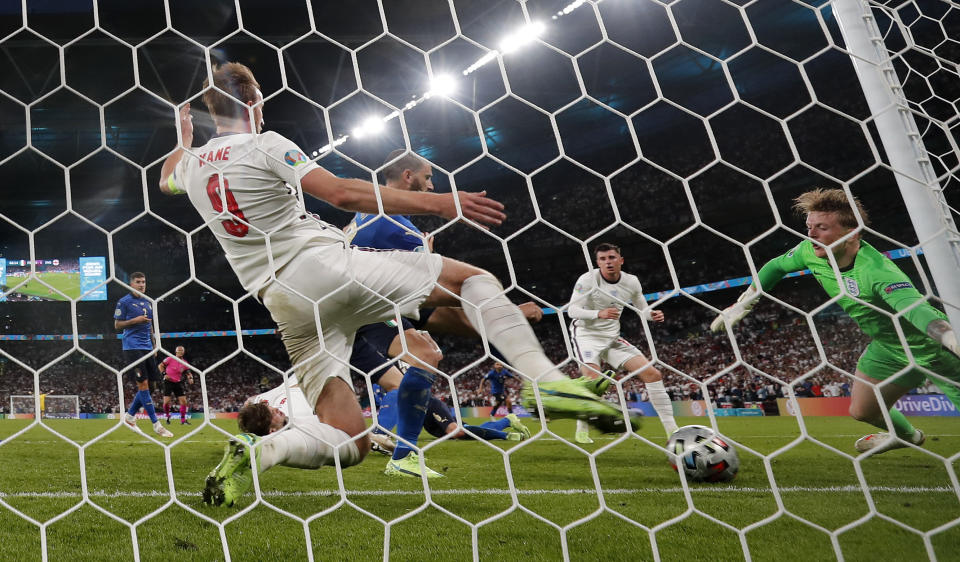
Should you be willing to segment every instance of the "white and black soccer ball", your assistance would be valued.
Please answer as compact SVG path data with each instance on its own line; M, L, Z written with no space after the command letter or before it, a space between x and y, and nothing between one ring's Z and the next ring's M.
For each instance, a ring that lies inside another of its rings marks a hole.
M671 435L667 443L668 458L675 471L682 467L689 481L702 482L721 482L733 480L739 469L739 459L736 449L724 438L708 427L697 425L688 425L680 428Z

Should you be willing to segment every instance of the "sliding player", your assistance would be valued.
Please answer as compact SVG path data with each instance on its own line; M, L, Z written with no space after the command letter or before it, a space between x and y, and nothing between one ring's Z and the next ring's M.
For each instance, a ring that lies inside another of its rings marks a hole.
M794 209L806 217L807 239L785 254L766 263L757 274L763 292L769 292L787 273L809 269L830 298L841 296L837 302L872 340L858 361L850 409L853 418L889 431L874 392L875 385L893 378L879 389L890 417L894 436L884 432L865 435L854 444L857 451L879 453L913 444L922 445L925 439L923 432L912 425L902 413L891 406L911 389L924 383L925 374L916 365L960 383L960 349L956 335L943 313L931 306L915 288L908 277L890 260L861 238L857 216L868 225L868 216L855 197L856 212L842 189L815 189L796 197ZM760 296L754 283L743 293L735 304L723 311L711 324L711 331L720 332L727 325L733 326L749 313ZM959 408L960 393L954 384L930 378ZM893 324L898 313L908 322L900 322L912 362L904 348ZM836 270L831 263L828 250L836 262ZM843 285L841 290L837 277L837 268Z
M567 313L572 320L570 326L574 352L581 365L580 370L584 379L597 379L601 374L601 363L606 363L616 370L623 369L631 373L637 372L646 387L650 401L657 413L669 437L677 428L670 398L664 386L661 374L639 350L620 335L620 316L626 304L637 307L646 319L656 322L664 322L664 312L648 309L638 277L621 271L624 261L619 247L608 243L601 243L594 250L597 268L581 275L575 285ZM578 419L575 438L578 443L592 443L587 424ZM597 393L601 395L612 380L609 373L596 382Z
M205 90L204 99L218 132L205 146L192 150L193 129L188 103L180 110L180 143L163 162L159 188L167 194L185 193L221 244L229 262L247 292L262 300L276 322L307 399L323 422L354 437L361 459L371 448L362 412L353 394L347 363L356 330L362 325L390 320L398 309L402 315L416 318L420 307L452 306L473 303L468 315L473 328L484 333L516 369L538 381L544 413L553 417L584 417L606 430L623 427L623 413L568 378L547 358L521 311L504 296L502 286L492 275L472 265L424 252L371 252L349 247L342 232L308 214L299 200L299 190L343 209L369 213L434 214L450 219L466 218L484 225L499 225L505 217L501 204L480 193L463 192L440 194L379 188L366 181L336 177L308 159L294 143L274 132L262 133L264 100L255 77L245 65L227 62L212 73L213 85Z

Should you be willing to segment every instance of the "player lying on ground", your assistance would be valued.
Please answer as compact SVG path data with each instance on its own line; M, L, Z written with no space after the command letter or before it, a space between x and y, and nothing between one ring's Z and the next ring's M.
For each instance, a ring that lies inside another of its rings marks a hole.
M342 469L361 461L347 434L320 422L317 416L311 414L311 408L294 376L288 380L289 399L283 385L249 399L238 414L238 424L242 433L231 439L226 446L222 460L207 477L203 494L204 503L230 506L252 486L252 466L256 465L260 473L276 465L313 469L335 464L338 454ZM443 403L432 397L426 410L427 424L421 412L419 427L438 437L453 433L452 438L473 439L463 428L484 439L525 439L530 436L529 430L513 414L501 422L491 422L482 426L458 426L453 415ZM406 448L407 454L389 461L385 473L389 475L433 478L442 476L421 463L415 448L420 431L411 440L404 439L396 446ZM441 357L439 350L426 333L408 335L410 353L403 358L410 360L413 353L430 364L423 367L435 368ZM396 396L405 390L403 383L397 385L396 380L402 376L395 366L389 366L388 370L379 374L378 379L392 386L390 404L396 413ZM255 463L250 463L250 446L256 445L260 438L285 428L283 432L266 440L253 448ZM390 421L378 417L378 422L390 429L397 423L395 414L389 414ZM504 432L508 427L512 430L509 434Z
M899 312L906 321L900 324L915 364L960 383L960 350L956 335L943 313L924 301L907 276L889 259L861 238L856 214L868 225L867 214L855 198L856 215L845 193L839 189L816 189L796 197L794 210L806 217L807 239L785 254L766 263L757 273L763 292L770 292L787 273L809 269L830 298L843 294L837 302L872 340L858 361L849 414L858 420L889 431L874 392L874 385L893 377L892 381L879 388L886 408L889 412L895 439L888 433L874 433L861 438L854 444L858 451L879 453L911 444L920 445L926 440L923 432L913 427L906 417L891 406L904 394L923 383L926 374L912 365L892 323ZM760 295L752 284L733 306L726 309L710 325L714 332L722 331L726 324L733 326L749 313ZM960 394L956 385L931 376L932 381L960 408ZM829 250L833 255L843 283L842 290L827 254Z
M274 132L262 133L264 98L251 71L240 63L226 63L213 72L214 87L208 87L203 95L218 132L204 147L192 149L193 133L189 103L180 110L180 143L163 163L159 188L167 194L185 193L225 250L225 255L245 290L262 300L276 322L307 399L323 422L350 435L361 459L371 449L361 409L354 397L347 364L355 333L360 326L393 318L398 307L402 316L417 317L419 307L458 306L468 303L467 317L472 326L498 348L515 369L538 382L543 413L552 417L584 417L607 431L623 427L623 413L565 375L547 358L521 311L505 297L502 285L490 273L471 265L426 252L371 252L349 247L342 231L307 213L299 197L300 190L342 209L368 213L433 214L449 219L465 218L481 225L499 225L505 217L501 204L480 193L463 192L440 194L379 188L368 181L338 178L308 159L294 143Z
M423 428L428 433L437 438L450 434L452 439L473 440L473 439L522 441L530 437L530 430L522 423L517 415L511 413L499 420L488 421L478 426L466 424L461 427L457 424L455 415L447 405L435 396L431 396L427 408ZM382 393L380 400L377 419L378 427L390 431L396 423L396 402L397 390Z
M202 500L208 504L230 506L252 487L253 478L250 452L252 447L258 474L278 465L295 468L312 469L335 465L338 456L342 469L357 464L363 459L349 434L320 421L314 413L295 377L290 376L285 390L283 385L248 399L238 415L238 423L241 433L231 438L226 446L222 460L207 476ZM259 444L260 438L280 431Z
M637 348L621 336L619 319L626 305L636 307L644 318L656 322L664 322L664 312L648 308L638 277L622 271L624 259L618 246L602 242L594 250L597 267L579 277L573 290L567 314L572 319L570 329L574 352L581 365L581 375L589 379L596 379L601 376L601 363L606 363L614 369L635 373L644 382L650 401L657 413L668 437L677 429L671 400L664 386L661 374ZM575 438L578 443L592 443L587 425L578 419ZM613 380L612 373L597 381L597 393L602 395Z

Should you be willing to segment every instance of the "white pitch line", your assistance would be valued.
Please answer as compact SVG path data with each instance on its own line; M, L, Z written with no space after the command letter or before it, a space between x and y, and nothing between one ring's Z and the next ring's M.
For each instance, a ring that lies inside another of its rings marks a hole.
M780 493L862 493L863 489L856 485L819 487L797 486L779 488ZM873 486L868 489L872 492L887 492L911 494L926 493L957 493L957 490L947 486L915 487ZM771 493L773 488L726 486L718 485L714 486L689 488L692 494L705 493ZM152 491L143 492L94 490L90 492L89 497L106 498L131 497L170 497L170 492ZM430 494L455 496L464 495L482 495L507 496L511 494L510 490L498 489L433 489ZM81 494L77 492L0 492L0 498L80 498ZM557 495L596 495L598 491L591 489L541 489L539 490L516 490L518 496ZM336 490L314 490L299 492L269 491L262 492L263 497L340 497L340 492ZM679 487L670 488L604 489L605 494L625 495L646 494L672 494L683 493L683 489ZM407 496L422 495L423 491L397 490L347 490L347 496ZM199 497L201 492L178 492L176 496Z

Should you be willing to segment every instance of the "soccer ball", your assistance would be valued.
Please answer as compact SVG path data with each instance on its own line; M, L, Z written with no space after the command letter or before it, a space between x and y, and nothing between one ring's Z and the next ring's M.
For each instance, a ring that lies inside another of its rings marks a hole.
M678 470L678 465L682 467L688 480L698 482L720 482L732 480L737 474L739 467L739 461L736 449L721 436L708 427L697 425L691 425L680 428L671 435L667 443L668 458L674 470Z

